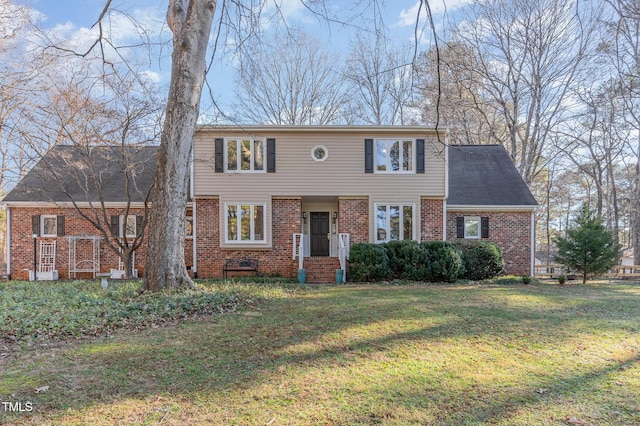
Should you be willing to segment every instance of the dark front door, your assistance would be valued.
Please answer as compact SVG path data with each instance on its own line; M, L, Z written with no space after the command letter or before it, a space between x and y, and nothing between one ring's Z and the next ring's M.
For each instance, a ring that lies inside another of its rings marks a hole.
M311 212L310 217L311 215L310 221L311 231L310 236L311 256L329 256L329 212Z

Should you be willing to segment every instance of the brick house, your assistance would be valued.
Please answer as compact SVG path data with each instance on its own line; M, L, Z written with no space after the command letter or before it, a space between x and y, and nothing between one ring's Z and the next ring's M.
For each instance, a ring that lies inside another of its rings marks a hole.
M384 242L395 239L434 240L485 239L496 242L503 250L508 274L533 274L533 212L537 204L501 146L445 146L446 132L422 127L392 126L254 126L241 127L201 126L195 135L188 224L193 236L184 243L187 262L197 277L220 277L226 259L252 258L258 260L259 274L295 277L300 266L306 269L308 282L333 282L336 269L343 268L350 244L361 242ZM29 173L2 202L7 206L10 248L7 258L12 277L23 278L33 261L32 217L38 215L51 222L53 216L64 216L65 237L46 233L47 238L57 239L62 249L57 252L64 264L64 238L89 232L68 203L24 188L35 183ZM116 199L121 189L109 199L110 217L122 217L123 200ZM136 268L142 273L145 250L143 245L136 254ZM102 251L100 270L107 270L114 261ZM70 271L59 267L60 278L68 278ZM152 182L152 174L145 181Z

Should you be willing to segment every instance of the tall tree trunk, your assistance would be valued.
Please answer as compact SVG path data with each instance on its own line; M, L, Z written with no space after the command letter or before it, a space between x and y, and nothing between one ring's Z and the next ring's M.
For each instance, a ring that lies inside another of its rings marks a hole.
M634 261L634 265L640 265L640 133L638 137L637 155L634 180L634 196L632 202L631 222L632 232L632 241Z
M199 113L199 106L206 68L206 53L217 0L169 0L167 22L173 34L172 72L164 123L158 157L158 167L155 183L155 191L151 213L147 257L144 274L144 290L156 291L167 288L191 285L192 283L185 266L184 253L186 207L190 166L193 147L193 139Z

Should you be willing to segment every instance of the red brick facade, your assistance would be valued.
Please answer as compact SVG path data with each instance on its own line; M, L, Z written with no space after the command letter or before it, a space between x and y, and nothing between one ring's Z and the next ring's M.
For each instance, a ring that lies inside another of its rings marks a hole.
M443 232L444 220L444 200L440 199L421 199L421 224L420 231L421 241L443 240L444 236Z
M238 250L221 248L219 233L219 199L197 199L196 204L197 254L197 270L199 278L217 278L222 277L222 268L227 258L254 258L258 260L258 267L260 275L275 275L294 278L297 273L297 261L292 259L293 234L301 231L301 203L299 197L290 199L273 199L272 204L272 233L272 249L252 249Z
M470 212L459 212L447 211L447 240L455 242L461 240L457 238L456 227L456 218L462 216L476 216L489 218L489 238L485 240L496 243L502 251L505 262L505 274L510 275L518 275L531 274L531 212L490 212L486 211Z
M350 233L350 244L363 243L369 243L369 199L339 199L339 233Z
M56 268L60 279L69 279L69 240L64 236L93 235L99 235L99 231L73 208L22 208L10 207L9 211L11 216L10 243L11 255L11 275L12 279L28 280L28 270L33 270L34 261L32 227L31 219L33 215L64 215L64 235L53 238L45 237L38 237L36 242L37 258L39 258L39 242L43 240L47 241L56 240ZM118 257L108 246L105 241L100 241L100 272L109 272L111 268L118 268ZM76 247L76 261L83 259L92 259L92 246L89 240L81 240ZM135 251L135 267L141 276L144 271L146 256L146 248L145 243ZM188 265L192 263L193 252L192 247L192 240L188 239L185 244L185 258ZM106 215L109 219L113 215L124 215L125 208L107 209ZM130 209L129 215L143 215L143 209ZM77 274L76 278L88 278L91 274ZM89 209L84 210L87 215L92 214Z

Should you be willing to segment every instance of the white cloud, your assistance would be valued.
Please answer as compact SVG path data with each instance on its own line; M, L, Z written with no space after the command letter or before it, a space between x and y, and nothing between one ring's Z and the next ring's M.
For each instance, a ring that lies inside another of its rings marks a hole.
M447 12L451 12L472 2L472 0L430 0L429 4L433 15L441 14ZM426 10L420 10L421 4L420 0L415 3L410 9L403 9L400 11L398 25L402 27L410 26L414 26L419 12L420 11L420 16L422 20L426 19Z

